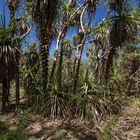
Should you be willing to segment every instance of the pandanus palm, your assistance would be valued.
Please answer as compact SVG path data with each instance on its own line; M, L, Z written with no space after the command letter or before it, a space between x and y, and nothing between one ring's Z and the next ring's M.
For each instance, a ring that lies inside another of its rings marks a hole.
M0 22L0 82L2 82L2 90L3 88L2 95L2 111L4 114L6 106L6 102L8 101L9 89L10 85L8 84L10 84L10 80L13 79L16 73L16 69L15 54L15 50L13 40L11 37L11 33L12 29L11 27L6 27L5 15L3 15Z
M80 22L81 28L78 29L82 30L83 37L82 38L80 44L76 47L78 47L78 51L79 55L77 58L76 66L75 69L75 73L73 85L73 93L76 93L77 87L79 76L81 61L84 48L85 43L88 35L88 30L91 24L92 19L92 15L93 15L96 9L96 5L98 2L98 0L92 1L94 0L84 0L84 3L85 7L84 7L80 17ZM88 14L88 18L89 20L87 25L85 26L84 27L83 22L84 14L85 12L89 12L86 14Z
M52 24L55 18L57 6L57 0L34 0L33 12L33 19L37 26L39 30L40 42L40 52L42 65L42 69L43 85L44 98L43 105L43 115L46 116L47 114L47 100L48 92L47 94L48 82L48 65L49 49L52 37L52 32L51 27L52 29Z
M17 40L15 44L13 45L16 47L17 47L15 54L16 52L16 57L15 55L16 59L16 63L17 65L16 72L16 102L17 108L18 108L20 100L19 89L19 61L20 53L19 55L20 44ZM14 17L17 6L19 2L19 0L7 0L8 7L10 12L10 26L14 28L15 28L15 22ZM15 33L14 32L13 30L11 33L11 37L13 38Z
M138 26L140 18L140 14L139 14L138 10L135 9L135 7L132 7L128 6L130 1L128 0L110 0L110 7L115 13L115 15L113 17L112 24L110 32L110 45L111 47L106 60L105 75L104 79L105 79L104 83L108 83L107 82L109 78L109 73L111 68L113 64L113 59L115 54L118 47L122 47L124 44L129 42L135 40L135 38L138 32Z
M63 64L62 66L63 62L64 52L65 51L64 46L66 45L64 39L69 27L71 26L71 23L72 21L73 23L74 19L69 22L68 22L69 18L69 17L71 14L72 9L74 10L76 6L76 1L74 0L69 0L67 5L67 1L66 4L64 2L64 8L62 8L61 17L62 18L61 29L62 35L60 39L59 40L58 47L57 45L56 51L60 52L59 53L58 64L56 74L57 72L57 79L56 77L57 81L58 88L61 92L62 86L62 72ZM65 25L67 23L68 23L67 25L66 27ZM65 29L63 29L64 27L65 26ZM72 24L75 25L75 23ZM66 7L68 8L65 8Z
M8 102L9 90L10 85L8 84L10 84L10 80L14 78L16 72L15 70L16 66L15 57L15 50L11 45L10 47L9 43L7 44L6 42L4 43L0 41L0 70L1 68L0 75L0 80L2 83L3 88L2 95L2 111L4 114L6 106L6 102Z
M26 68L25 79L25 86L26 94L28 98L29 105L32 105L32 92L34 88L36 80L36 76L39 69L39 58L38 53L37 51L35 42L33 42L29 47L27 52L25 54L26 59L25 64Z

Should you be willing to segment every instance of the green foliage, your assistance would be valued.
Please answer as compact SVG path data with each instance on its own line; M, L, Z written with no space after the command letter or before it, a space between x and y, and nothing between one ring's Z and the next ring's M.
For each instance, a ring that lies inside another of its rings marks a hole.
M138 106L139 108L140 106L140 99L133 96L132 96L129 98L130 102L131 102Z
M30 122L31 117L31 113L29 112L29 108L28 110L24 110L19 114L18 119L17 126L19 130L22 130L27 127L29 120Z
M5 46L11 47L8 51L12 48L16 48L21 42L16 38L26 32L22 31L22 23L26 22L30 22L31 16L31 12L33 12L32 20L34 20L38 28L40 43L41 41L41 47L40 52L36 49L34 41L29 47L27 51L23 50L23 63L20 70L21 75L20 80L22 84L24 80L24 88L28 102L27 106L31 112L40 113L44 110L50 116L56 117L57 116L65 116L69 115L79 116L82 118L86 117L97 121L108 113L117 113L122 105L123 100L124 86L127 87L128 83L131 83L130 77L137 71L132 71L133 64L136 64L137 69L139 72L139 57L140 59L139 51L134 51L130 49L120 57L120 53L116 58L117 51L119 52L118 48L123 46L124 44L133 43L134 40L137 41L138 32L140 21L139 7L133 5L122 9L118 9L119 5L114 9L115 13L111 12L108 13L106 18L102 19L103 20L95 25L89 26L84 22L88 20L88 11L92 15L95 11L96 7L96 3L88 4L89 9L82 12L86 4L82 5L80 11L76 11L78 4L74 7L70 7L67 5L68 1L61 1L62 6L58 4L56 0L52 0L48 2L38 3L41 1L35 1L27 0L26 10L25 13L18 18L13 19L13 23L9 25L6 24L5 19L5 13L1 16L0 27L0 50L5 42ZM48 53L52 39L53 41L54 30L52 25L58 10L59 10L59 16L56 21L59 21L55 28L57 28L55 35L59 34L57 42L59 47L56 53L53 67L51 62L49 67L48 65ZM24 129L28 123L29 113L25 111L19 118L19 128ZM89 56L90 64L81 59L83 52L86 43L92 46L96 45L91 49L87 50L91 55ZM73 36L73 38L67 39L66 37L66 33L71 24L78 26L78 30ZM137 83L137 87L139 91L139 78L138 73L133 78ZM103 56L100 58L96 57L99 55L99 50L103 50ZM80 26L88 30L86 34L82 31ZM73 21L65 25L71 16ZM89 43L86 42L91 38L95 39ZM76 87L77 91L74 95L73 89ZM43 93L43 89L47 89L47 94ZM9 56L11 61L11 56L15 55L6 54L5 56ZM48 50L46 50L44 46L46 43ZM110 64L113 60L115 64ZM105 80L107 76L110 80ZM50 74L51 68L52 65L52 73ZM10 60L8 65L12 64ZM12 67L8 69L17 69ZM41 63L43 67L39 67ZM108 81L108 83L104 83L104 81ZM75 16L73 14L76 10ZM3 56L2 52L0 56ZM42 102L44 99L46 102ZM40 56L42 60L40 61Z
M118 116L112 116L111 120L109 120L109 122L104 126L103 131L101 135L101 136L100 140L112 140L112 138L114 134L113 135L113 130L112 130L116 123L118 119Z
M80 79L79 84L80 82L79 88L76 94L75 95L71 95L72 98L70 98L72 107L72 109L74 109L76 114L81 116L82 117L88 117L94 119L96 121L102 117L102 115L104 115L109 112L115 113L118 112L119 108L122 104L123 96L122 97L118 94L114 93L107 87L105 87L95 82L95 77L94 77L93 73L90 72L88 67L87 67L83 66L83 70L81 71L80 76L81 74ZM74 102L74 107L73 105ZM85 67L85 70L84 68Z
M0 42L4 41L2 42L6 41L10 41L10 36L12 29L10 28L5 29L1 28L0 29Z
M40 75L37 75L33 81L32 84L33 85L30 89L26 94L26 95L30 101L30 103L29 107L31 107L31 110L36 113L39 113L39 115L42 111L42 106L43 94L42 87L42 83Z
M121 95L123 92L123 96L125 92L127 95L129 90L133 95L137 95L135 94L139 93L139 79L140 79L139 75L140 71L139 72L140 61L140 57L139 53L140 49L139 48L129 47L122 50L121 51L122 54L119 54L119 57L116 58L114 62L114 65L111 72L111 75L109 83L109 87L113 90L120 93Z
M52 117L59 116L63 116L72 115L74 111L74 115L77 115L83 118L83 117L87 117L96 121L101 118L104 113L104 115L108 113L108 112L117 113L119 109L122 104L123 96L120 96L120 94L113 93L113 91L106 87L95 82L95 78L93 73L90 71L88 67L86 67L87 63L82 62L82 69L80 73L80 77L78 83L78 89L76 94L72 94L72 89L71 87L73 82L69 76L65 76L64 72L63 70L62 87L63 87L61 90L59 89L57 83L56 85L55 78L54 76L54 80L50 82L49 89L49 93L47 97L47 108L48 116L54 116ZM41 77L37 76L35 82L29 94L31 95L32 103L31 109L35 112L39 113L42 109L42 102L43 94L42 90Z
M65 116L67 112L67 101L65 101L66 99L66 93L64 93L61 89L61 91L59 90L57 85L52 85L51 90L48 95L47 106L48 106L49 114L54 117L57 116L62 115L60 116Z
M0 134L2 134L2 132L7 130L8 128L4 123L0 121L0 131L1 129Z
M24 67L22 67L22 73L24 80L24 87L26 95L26 96L28 99L29 106L33 108L31 109L35 111L33 112L37 112L40 113L41 109L43 95L42 92L42 85L41 76L39 68L40 63L39 60L39 56L38 51L37 51L35 42L32 42L27 51L23 54L24 61L23 63Z
M18 128L15 130L10 130L4 123L0 121L0 140L28 140L29 139L29 135L28 135L19 129Z

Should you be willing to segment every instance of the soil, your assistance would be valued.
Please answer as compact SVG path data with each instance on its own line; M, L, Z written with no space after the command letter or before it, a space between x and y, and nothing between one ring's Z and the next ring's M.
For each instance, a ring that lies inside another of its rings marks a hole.
M55 119L48 119L50 118L43 119L39 116L29 116L27 126L25 127L25 131L30 134L31 134L31 136L30 140L100 140L99 135L100 137L100 133L93 123L82 120L78 118L73 119L67 118L63 119L59 118ZM113 135L114 136L110 139L113 140L140 140L140 99L136 98L138 99L131 100L131 101L127 106L123 107L123 108L115 124L112 129ZM17 128L18 120L18 115L14 113L9 113L4 115L0 115L0 120L4 122L8 125L9 129L15 129ZM104 139L107 140L109 139Z
M115 126L114 127L113 132L114 130L114 136L113 140L140 140L140 98L136 98L138 99L131 100L131 103L130 101L129 106L124 107L122 110L122 112Z

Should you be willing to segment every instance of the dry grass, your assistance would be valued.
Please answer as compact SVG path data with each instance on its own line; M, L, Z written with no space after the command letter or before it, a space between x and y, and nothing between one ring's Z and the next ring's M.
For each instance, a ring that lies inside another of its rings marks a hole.
M122 114L119 118L117 123L116 124L116 125L113 130L114 132L114 139L112 140L140 140L140 99L136 98L138 99L133 99L129 104L129 106L125 107L123 110L121 114Z

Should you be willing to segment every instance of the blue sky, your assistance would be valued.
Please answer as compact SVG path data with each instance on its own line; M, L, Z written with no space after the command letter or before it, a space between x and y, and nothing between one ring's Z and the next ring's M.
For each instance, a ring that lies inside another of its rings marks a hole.
M107 4L102 3L99 7L98 5L93 21L94 19L93 23L95 23L102 19L106 16L107 12L107 7L105 5ZM0 0L0 13L1 13L4 6L6 13L6 19L8 23L9 20L9 12L6 2L6 0ZM28 36L28 37L23 45L25 48L28 44L28 42L32 42L33 40L37 40L36 36L34 31L32 31ZM76 31L75 28L70 28L67 33L66 37L69 38L70 38L74 35ZM53 51L55 47L55 41L53 41L52 43L51 52L51 56L53 53ZM140 2L140 0L133 0L136 2ZM81 1L83 0L79 0ZM18 12L20 12L19 10ZM84 55L83 57L85 57Z
M95 17L96 20L94 21L96 21L103 18L103 16L104 18L107 12L104 6L101 6L97 8L97 11ZM6 13L6 18L8 22L9 20L9 12L6 2L6 0L0 0L0 13L1 13L4 6ZM69 31L70 31L67 35L67 37L71 37L73 34L74 33L75 33L74 29L70 28ZM31 37L34 38L34 37L35 36ZM79 0L81 1L83 0Z

